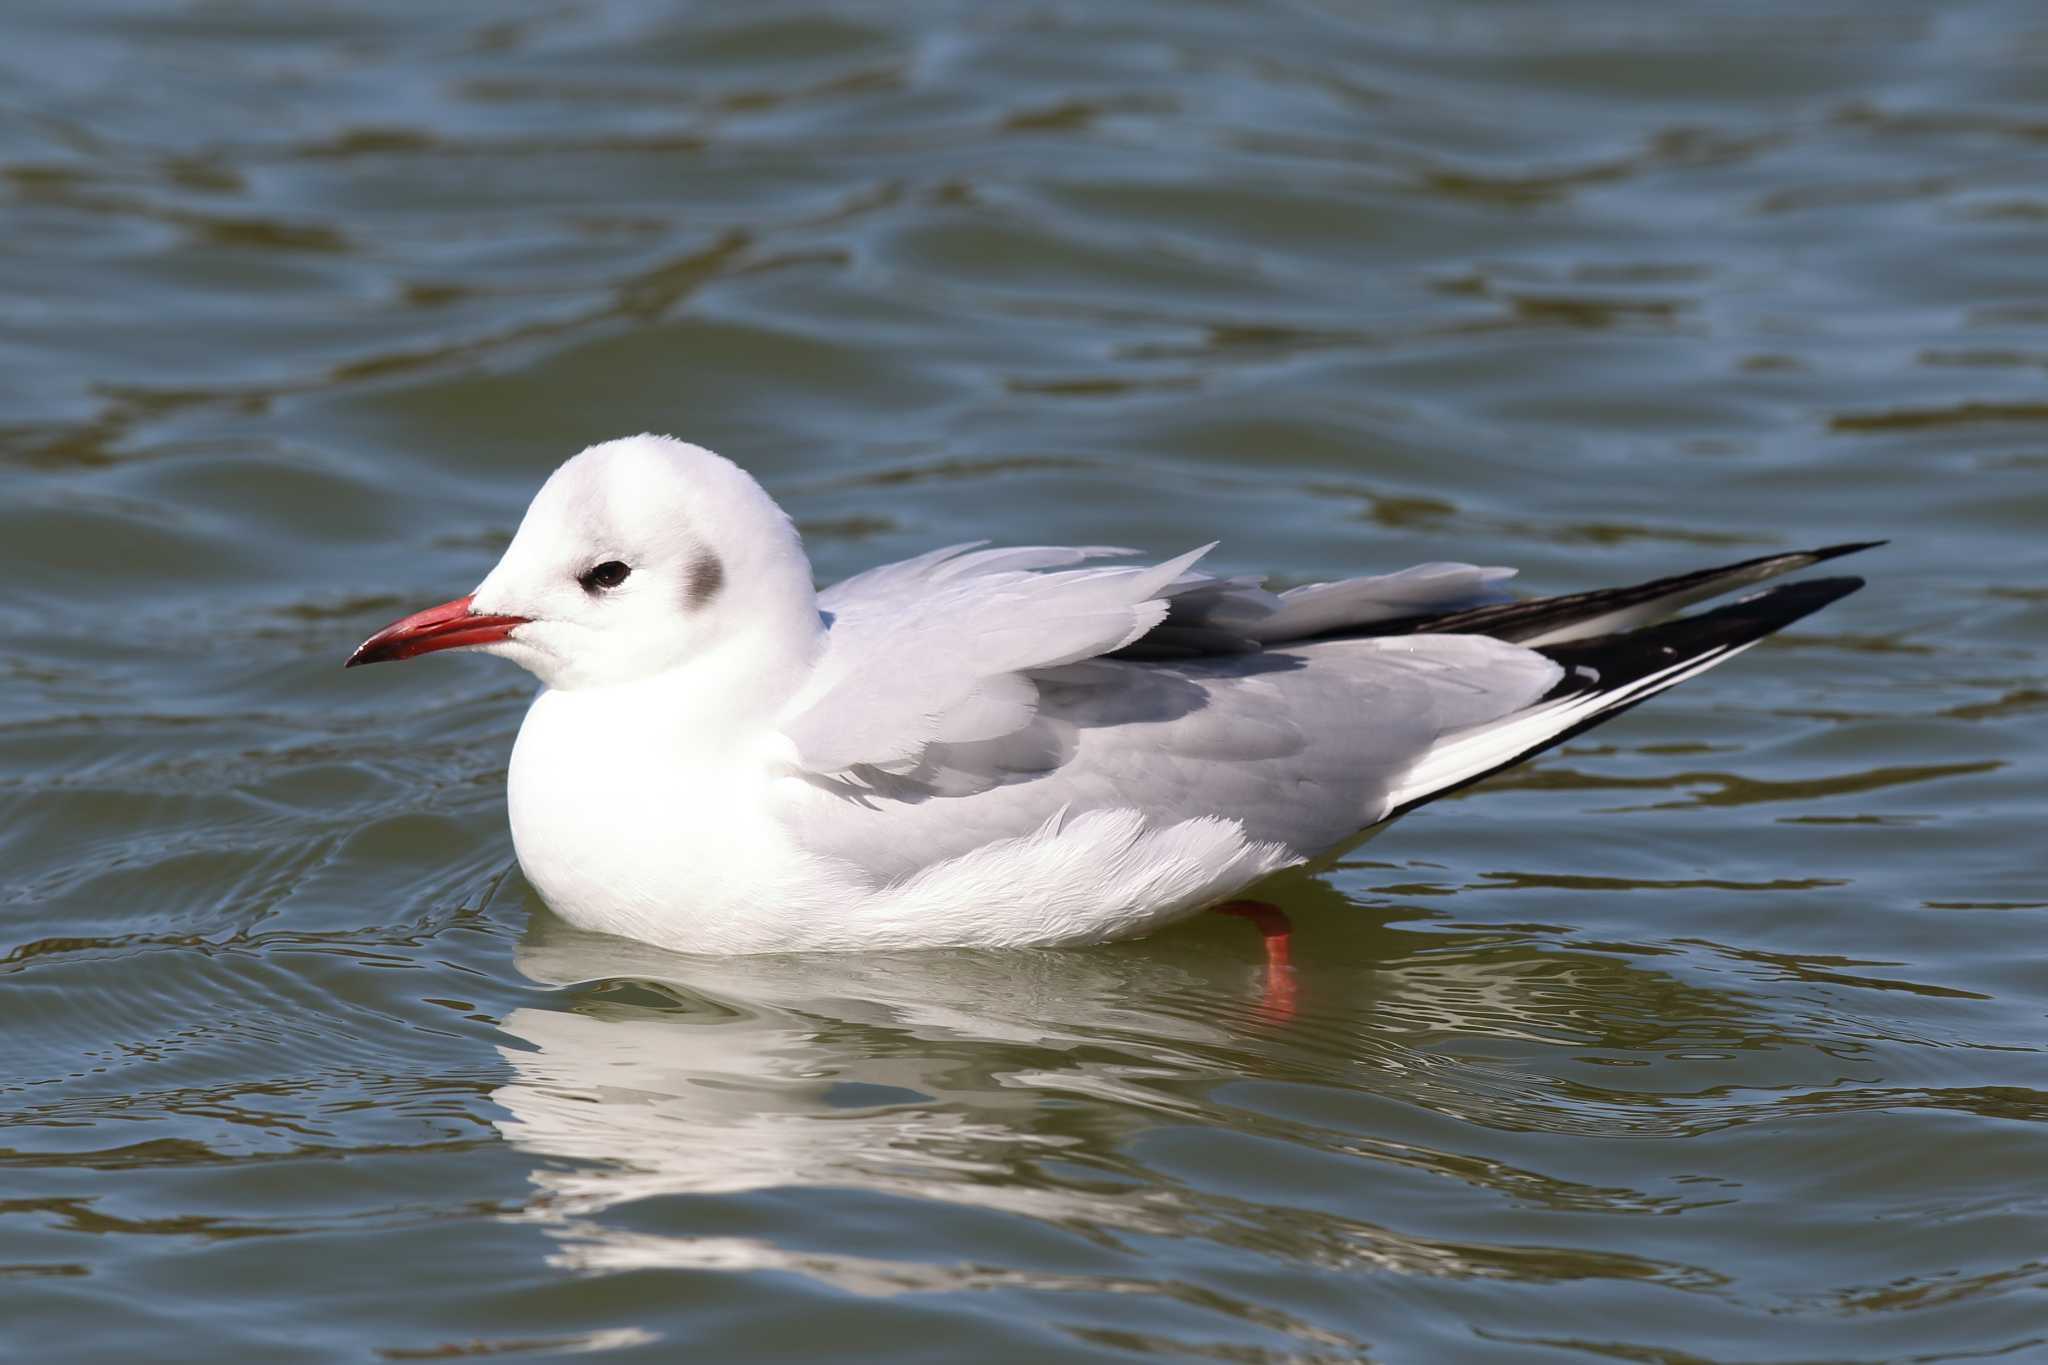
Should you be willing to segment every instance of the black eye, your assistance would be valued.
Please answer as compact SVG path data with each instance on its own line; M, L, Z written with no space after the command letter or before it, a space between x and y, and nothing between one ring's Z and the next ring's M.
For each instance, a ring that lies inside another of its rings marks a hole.
M620 561L613 560L599 564L580 575L578 581L587 593L618 587L631 573L630 566Z

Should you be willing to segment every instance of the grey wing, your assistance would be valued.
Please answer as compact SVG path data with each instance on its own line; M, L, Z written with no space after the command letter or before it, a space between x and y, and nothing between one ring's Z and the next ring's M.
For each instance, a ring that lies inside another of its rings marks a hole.
M1186 574L1166 591L1168 612L1162 624L1116 653L1116 658L1169 659L1255 651L1267 646L1424 617L1434 617L1511 601L1503 586L1516 570L1447 562L1423 564L1391 574L1304 585L1277 593L1265 590L1257 577L1216 578L1198 573Z
M809 844L890 877L1031 829L1064 812L1135 810L1159 825L1212 815L1240 821L1248 837L1310 856L1346 841L1362 828L1531 755L1724 660L1861 584L1850 578L1791 583L1702 614L1665 620L1690 602L1860 549L1862 544L1775 555L1634 586L1519 602L1502 601L1503 570L1447 564L1271 594L1255 580L1189 573L1189 557L1150 569L1031 574L1032 567L1072 564L1095 552L1036 549L961 556L956 550L875 572L888 593L861 590L824 600L886 621L891 601L924 593L935 575L941 609L850 637L842 680L807 719L813 725L860 709L877 695L865 681L890 643L927 642L947 664L936 672L957 709L891 747L891 761L802 770L798 817ZM993 707L974 700L990 687L1013 689Z
M1034 672L1038 709L1029 725L997 739L929 746L917 767L900 773L868 772L860 788L814 782L795 817L806 844L888 879L1037 827L1053 816L1134 809L1155 827L1210 815L1238 821L1248 837L1307 858L1346 841L1390 812L1401 780L1441 736L1528 706L1558 682L1563 669L1533 651L1478 637L1450 636L1421 639L1331 641L1226 658L1155 664L1105 659Z
M857 785L931 766L931 750L1001 739L1029 728L1039 709L1038 681L1046 671L1094 658L1195 659L1245 653L1332 627L1470 607L1499 600L1497 583L1509 570L1436 563L1394 574L1270 593L1254 578L1217 578L1191 569L1209 546L1156 565L1096 567L1085 561L1128 552L1103 548L954 546L863 573L820 594L828 641L810 683L778 720L794 770Z
M1428 639L1344 640L1280 647L1245 657L1174 666L1092 663L1065 670L1065 681L1044 684L1047 712L1075 724L1075 751L1059 782L1094 805L1129 805L1162 822L1212 814L1238 820L1253 840L1277 843L1306 858L1324 851L1390 814L1403 778L1445 735L1487 724L1528 707L1562 680L1564 669L1536 652L1480 637L1447 636ZM1151 675L1134 687L1131 669Z

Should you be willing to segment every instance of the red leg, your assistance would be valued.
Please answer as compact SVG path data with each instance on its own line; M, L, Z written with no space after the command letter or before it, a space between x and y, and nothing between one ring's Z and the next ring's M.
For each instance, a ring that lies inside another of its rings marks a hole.
M1263 939L1267 964L1264 996L1259 1012L1266 1018L1284 1021L1293 1017L1297 1001L1296 984L1290 953L1291 922L1283 910L1266 902L1239 900L1216 906L1215 912L1247 919L1257 928Z

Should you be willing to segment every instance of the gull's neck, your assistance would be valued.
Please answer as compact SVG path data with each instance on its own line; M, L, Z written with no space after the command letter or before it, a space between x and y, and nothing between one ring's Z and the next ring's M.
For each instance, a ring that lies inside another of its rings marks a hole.
M774 533L755 537L748 548L736 554L728 573L745 587L745 600L728 604L728 614L712 644L658 676L671 696L706 720L720 720L731 725L767 725L808 681L827 641L810 565L794 526L755 486L754 490L773 515Z
M751 728L769 725L810 679L825 642L825 631L814 602L800 620L784 619L720 640L714 647L653 678L663 696L699 721Z

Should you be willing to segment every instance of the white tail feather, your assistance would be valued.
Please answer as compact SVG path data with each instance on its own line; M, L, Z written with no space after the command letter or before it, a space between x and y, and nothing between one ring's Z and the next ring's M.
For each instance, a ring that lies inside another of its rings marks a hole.
M1539 749L1559 735L1595 717L1654 695L1749 649L1761 640L1710 649L1608 691L1594 689L1558 697L1501 719L1447 733L1393 786L1383 819L1439 793L1504 767Z

